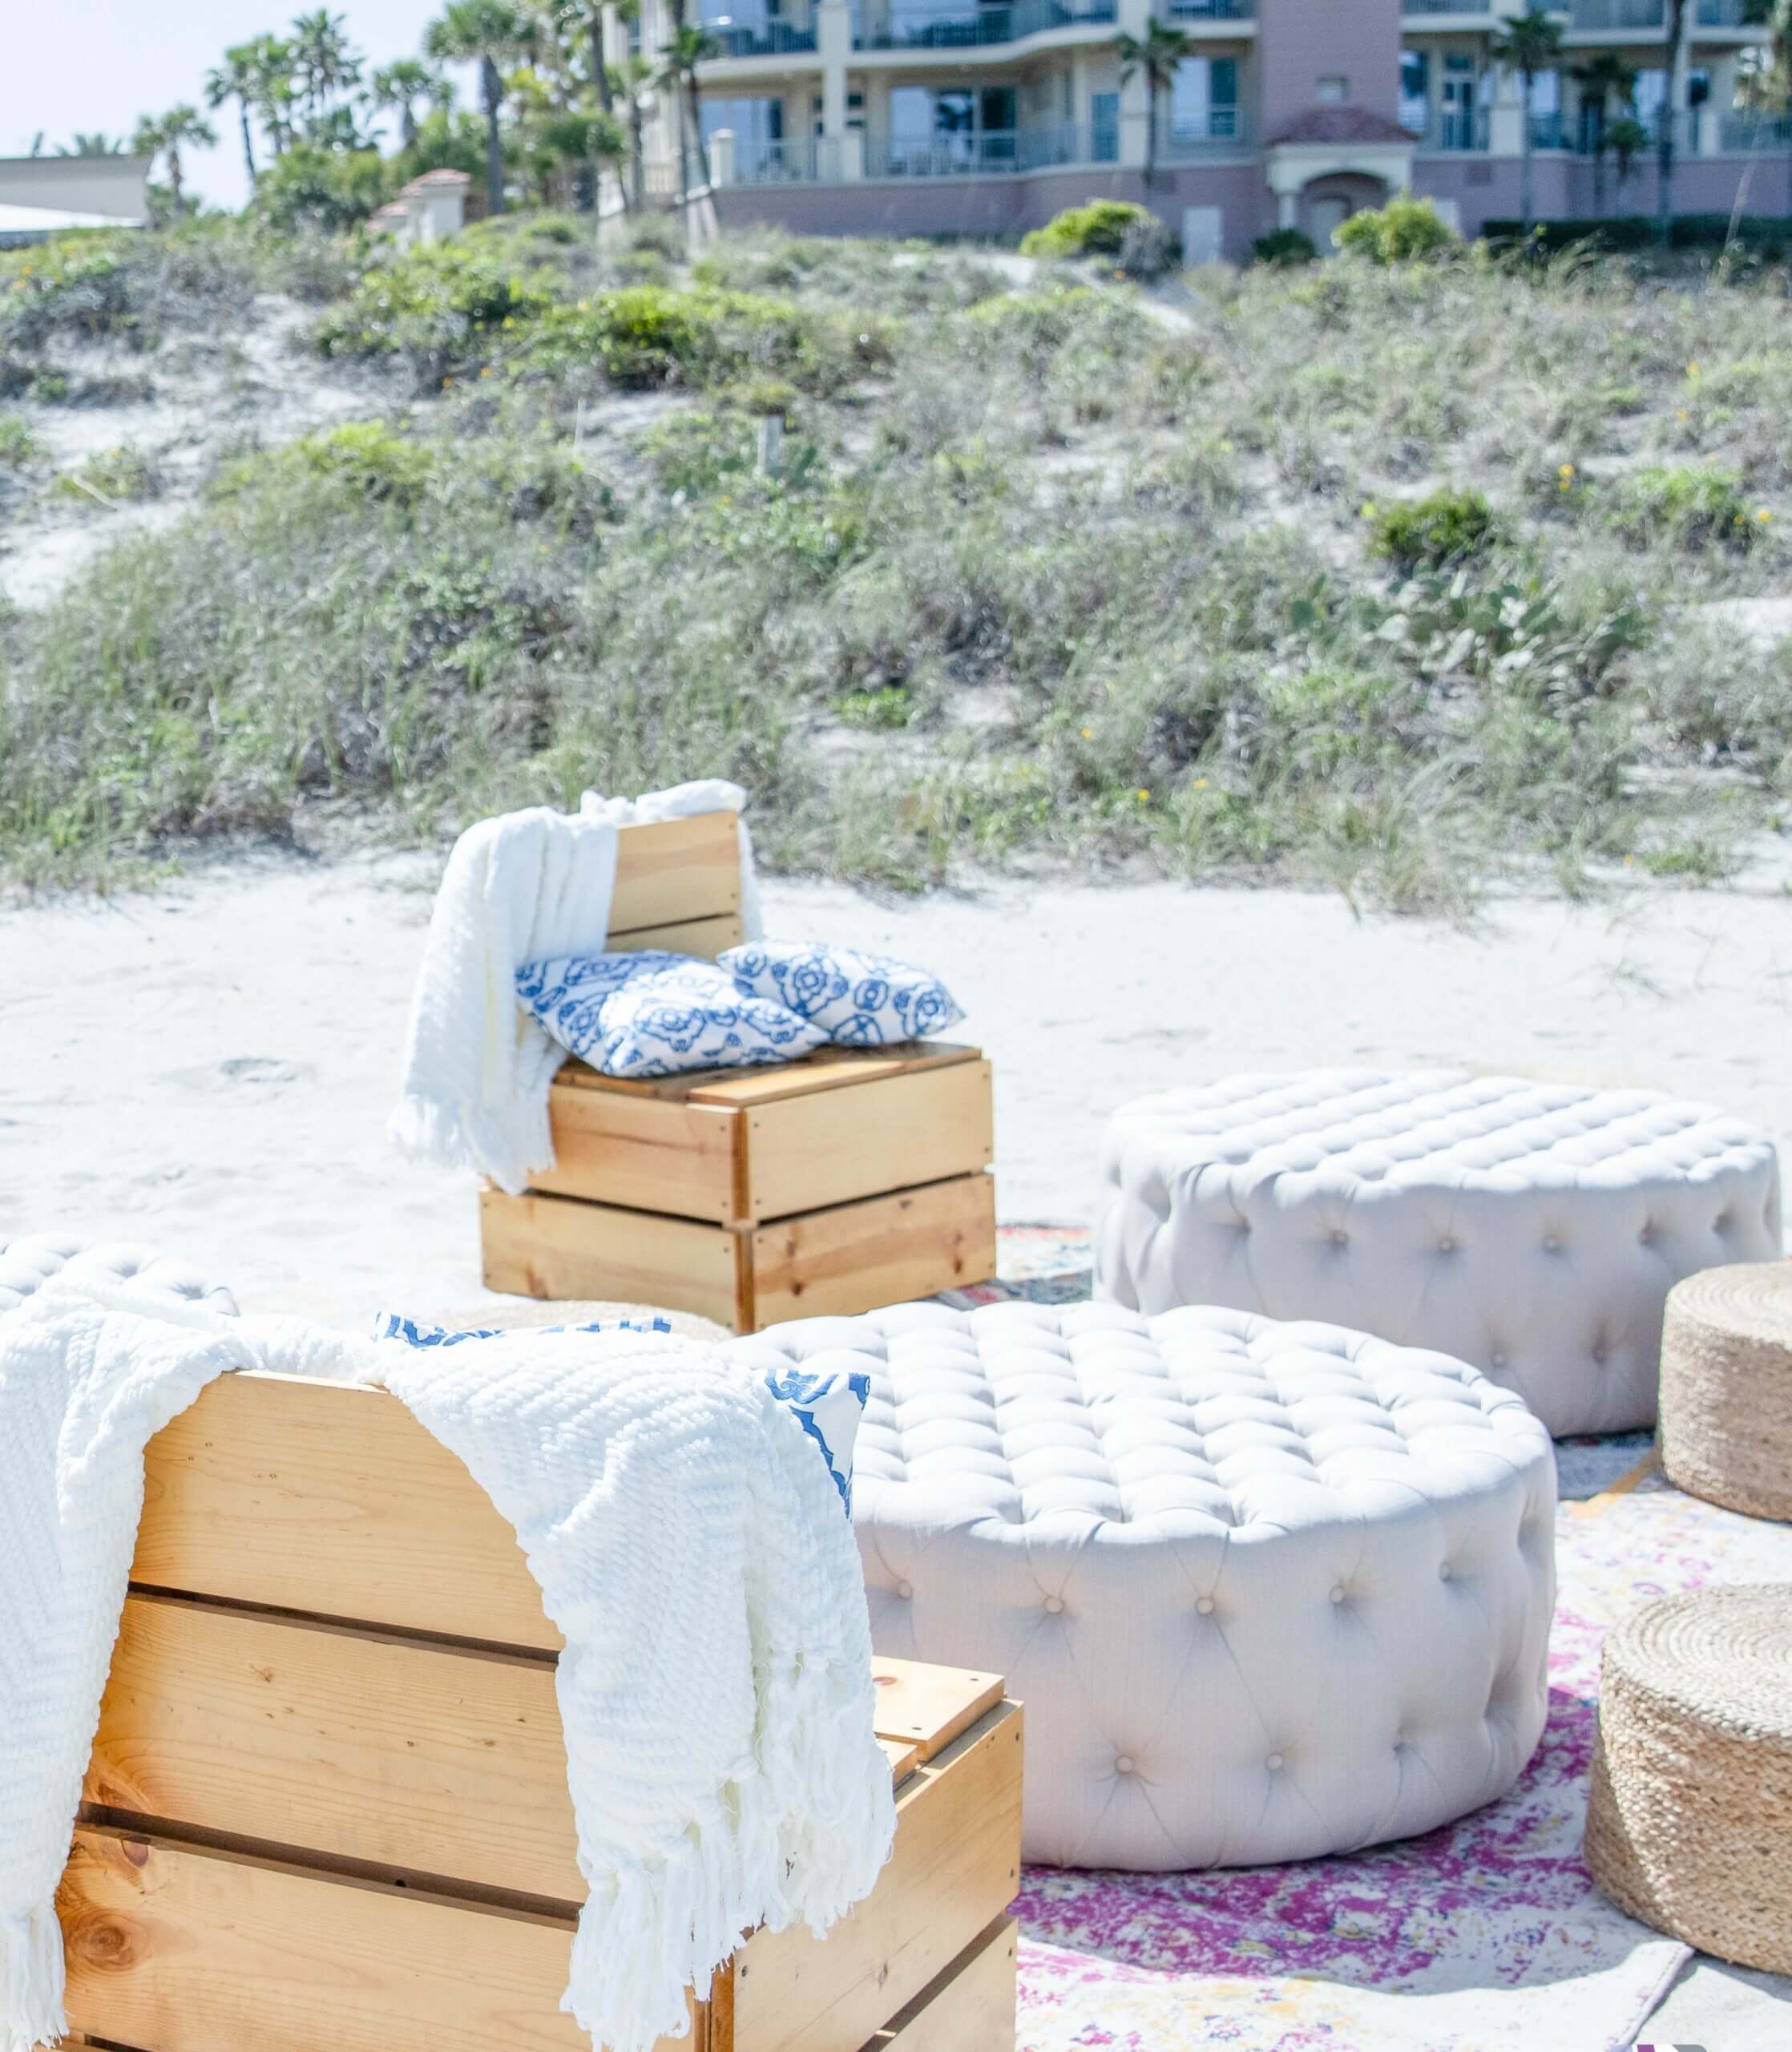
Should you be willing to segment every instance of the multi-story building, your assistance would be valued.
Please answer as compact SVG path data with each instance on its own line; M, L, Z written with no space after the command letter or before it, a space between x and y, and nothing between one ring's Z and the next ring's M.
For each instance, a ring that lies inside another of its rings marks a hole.
M1728 209L1751 146L1785 152L1786 139L1738 110L1738 76L1766 32L1746 22L1746 0L1686 0L1681 47L1669 48L1670 0L1562 0L1560 67L1535 79L1530 100L1491 54L1506 17L1522 12L1527 0L703 0L706 25L721 51L700 67L702 117L717 215L724 221L773 220L805 232L902 233L1012 232L1096 195L1144 201L1181 230L1189 256L1245 254L1255 237L1278 225L1300 226L1322 244L1346 214L1403 187L1431 196L1467 233L1519 212L1522 139L1529 127L1536 212L1543 219L1654 209L1653 150L1620 164L1600 143L1604 128L1628 111L1649 127L1674 123L1676 211ZM1143 76L1121 77L1116 35L1144 36L1152 16L1184 33L1189 52L1152 115ZM1629 109L1576 78L1600 52L1621 57L1637 77ZM668 0L644 0L638 45L652 50L668 35ZM1787 212L1784 177L1759 179L1753 189L1763 211Z

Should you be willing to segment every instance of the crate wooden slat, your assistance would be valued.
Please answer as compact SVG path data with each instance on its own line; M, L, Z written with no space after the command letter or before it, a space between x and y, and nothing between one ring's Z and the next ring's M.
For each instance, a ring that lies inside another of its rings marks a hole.
M743 923L738 915L719 915L621 932L612 931L607 938L606 948L610 952L630 952L652 949L712 959L728 949L740 944L745 935Z
M865 2052L980 2052L1013 2042L1017 1990L1018 1924L1004 1916L956 1960L886 2027L874 2035Z
M759 1227L751 1234L751 1323L759 1328L795 1318L856 1313L870 1306L896 1303L986 1280L995 1272L996 1238L993 1178L980 1173L806 1214Z
M619 947L622 935L708 917L739 915L741 898L737 814L723 810L661 822L625 827L617 835L617 862L610 909L611 947Z
M615 1299L689 1312L743 1331L750 1326L750 1292L743 1237L729 1229L652 1211L599 1205L571 1198L528 1193L515 1197L487 1187L479 1194L483 1282L492 1291L543 1299Z

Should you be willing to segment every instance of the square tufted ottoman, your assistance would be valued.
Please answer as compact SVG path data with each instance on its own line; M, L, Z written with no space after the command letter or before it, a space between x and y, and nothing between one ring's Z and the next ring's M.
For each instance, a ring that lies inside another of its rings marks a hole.
M1521 1395L1554 1434L1612 1432L1653 1423L1664 1303L1672 1286L1694 1271L1781 1254L1779 1183L1774 1149L1763 1136L1713 1107L1637 1090L1602 1090L1440 1071L1396 1074L1330 1068L1294 1074L1250 1074L1135 1101L1114 1114L1105 1134L1096 1262L1097 1294L1149 1313L1185 1303L1221 1303L1279 1318L1324 1319L1459 1357Z
M1321 1324L1280 1324L1234 1311L1185 1308L1148 1319L1112 1305L993 1304L967 1314L932 1303L775 1327L729 1349L755 1365L852 1366L870 1372L872 1392L855 1459L854 1512L878 1654L1003 1670L1027 1713L1023 1850L1035 1861L1159 1871L1317 1857L1427 1830L1504 1793L1529 1759L1544 1727L1553 1581L1554 1461L1548 1434L1521 1402L1460 1363Z

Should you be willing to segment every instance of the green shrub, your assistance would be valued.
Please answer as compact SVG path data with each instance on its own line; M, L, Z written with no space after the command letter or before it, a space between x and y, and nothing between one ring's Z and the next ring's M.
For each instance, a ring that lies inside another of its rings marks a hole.
M1021 240L1021 254L1031 256L1066 259L1084 256L1120 256L1128 230L1155 220L1148 209L1131 203L1109 200L1092 200L1082 207L1063 211L1047 226L1031 232Z
M157 468L139 451L126 444L91 454L79 467L54 479L50 489L59 496L79 503L116 503L152 498L160 492L163 481Z
M1652 465L1625 475L1592 495L1592 503L1625 542L1641 547L1665 540L1692 551L1717 545L1746 551L1754 544L1766 523L1762 508L1752 509L1742 493L1740 479L1732 473L1701 465Z
M1423 261L1460 244L1461 237L1439 217L1431 200L1415 198L1407 191L1394 195L1380 209L1365 209L1351 215L1334 233L1336 246L1384 266Z
M41 454L41 444L28 424L17 415L0 416L0 467L16 469L22 467Z
M500 250L462 238L421 244L368 269L345 301L313 330L314 346L329 358L406 355L431 382L507 326L539 319L554 302L554 288L543 277L520 273Z
M1364 507L1370 523L1372 551L1406 571L1424 564L1435 568L1471 558L1483 552L1499 538L1499 524L1484 495L1471 489L1443 488L1419 499Z
M832 701L835 717L849 727L874 730L891 730L907 728L914 720L919 709L907 692L898 686L890 685L872 690L846 693Z
M369 499L413 502L429 484L436 467L428 447L389 426L382 418L346 423L301 438L266 455L251 457L228 468L220 479L218 488L227 494L260 483L271 469L335 482Z
M680 411L655 424L640 438L640 450L663 491L695 496L716 490L725 482L752 471L755 457L754 431L739 416L700 411Z
M885 347L878 323L812 314L788 301L705 287L684 291L659 285L625 286L555 310L524 344L522 361L558 376L595 364L614 386L636 389L680 384L705 386L767 377L812 390L836 390L860 367L882 361Z
M1297 227L1281 228L1257 239L1253 244L1253 260L1259 264L1284 268L1307 265L1315 261L1318 252L1311 238Z
M394 168L375 150L331 150L301 141L274 156L258 175L252 204L255 216L276 230L288 232L303 228L327 231L349 228L365 220L398 189Z

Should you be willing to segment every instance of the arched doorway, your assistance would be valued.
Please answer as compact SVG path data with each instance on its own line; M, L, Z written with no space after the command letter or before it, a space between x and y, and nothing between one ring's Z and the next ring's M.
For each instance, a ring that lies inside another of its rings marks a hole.
M1364 208L1380 207L1385 201L1389 189L1384 179L1366 173L1336 172L1314 178L1303 189L1299 197L1300 224L1317 248L1323 252L1330 247L1334 232L1352 214Z

